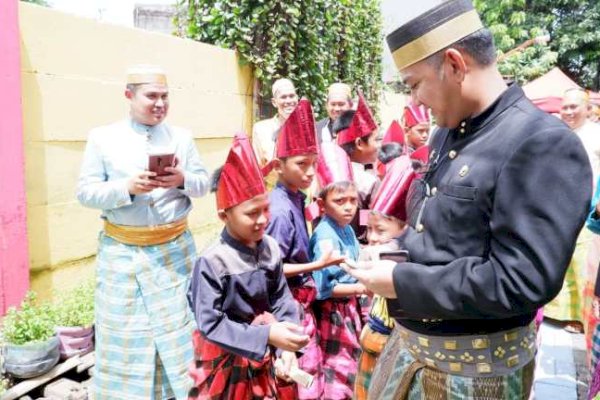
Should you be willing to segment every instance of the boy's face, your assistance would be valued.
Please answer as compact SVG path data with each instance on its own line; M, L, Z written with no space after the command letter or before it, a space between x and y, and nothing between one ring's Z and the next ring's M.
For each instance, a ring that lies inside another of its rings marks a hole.
M245 245L249 247L255 247L257 242L259 242L263 237L270 218L268 194L265 193L254 197L246 201L224 211L219 211L219 216L226 225L227 230L232 237Z
M352 161L357 162L363 164L368 164L376 162L378 149L377 140L377 129L370 134L366 140L357 139L355 143L356 143L356 148L351 157Z
M416 149L426 144L429 137L430 126L426 123L421 123L423 124L418 124L408 129L407 136L407 140L410 146L414 149Z
M405 224L398 219L386 217L378 213L372 213L369 214L367 226L367 239L369 245L380 245L388 242L401 234L404 228Z
M353 185L344 190L333 190L328 193L324 201L322 201L324 213L331 218L340 226L347 226L352 220L357 210L358 196L356 188Z
M287 187L293 191L302 190L309 188L314 179L317 160L318 156L315 154L309 154L307 155L302 155L289 157L283 161L281 160L276 164L275 169L279 176L279 180Z

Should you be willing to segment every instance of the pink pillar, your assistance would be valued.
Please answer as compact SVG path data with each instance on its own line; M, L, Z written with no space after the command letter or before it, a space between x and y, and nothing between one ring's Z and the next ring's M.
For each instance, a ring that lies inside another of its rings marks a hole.
M20 44L18 12L18 0L0 0L0 25L2 32L0 36L0 87L4 93L0 96L0 108L2 116L0 120L0 315L4 314L7 308L20 302L29 286L29 264L26 222L26 208L23 133L21 97Z

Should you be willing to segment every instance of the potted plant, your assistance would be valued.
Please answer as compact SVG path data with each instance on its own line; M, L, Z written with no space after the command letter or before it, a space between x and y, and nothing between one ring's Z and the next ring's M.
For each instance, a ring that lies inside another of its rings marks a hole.
M49 371L59 360L58 340L54 331L55 317L54 310L49 303L36 304L36 296L34 292L28 292L19 309L13 307L9 309L6 315L1 322L3 338L5 342L4 363L4 368L6 372L18 378L29 378L41 375Z
M94 283L91 281L57 297L56 314L56 331L58 335L61 358L65 359L77 355L85 354L93 349L93 340L94 332L93 328L94 318Z

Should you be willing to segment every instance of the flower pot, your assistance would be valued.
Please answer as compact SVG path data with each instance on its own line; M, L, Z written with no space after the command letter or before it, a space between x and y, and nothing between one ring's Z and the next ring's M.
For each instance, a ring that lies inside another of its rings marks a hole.
M49 371L56 365L59 360L59 342L57 337L54 336L45 341L28 343L21 345L16 345L8 343L5 346L5 371L15 377L25 379L35 377L43 374Z
M86 354L92 350L94 345L93 341L94 335L94 331L93 326L89 327L56 327L56 331L58 335L59 343L60 355L62 359L69 358L73 356Z

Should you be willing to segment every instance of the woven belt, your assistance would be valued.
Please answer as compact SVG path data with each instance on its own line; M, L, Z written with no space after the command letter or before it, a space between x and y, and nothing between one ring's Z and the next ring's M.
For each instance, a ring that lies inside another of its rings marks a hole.
M399 326L400 336L403 340L407 349L415 359L427 366L454 375L473 377L488 377L505 376L525 366L534 358L536 350L536 331L533 323L528 326L507 331L483 335L454 336L448 337L422 335Z
M124 244L139 246L149 246L163 244L172 240L184 233L187 228L187 218L183 219L167 224L152 226L135 226L117 225L105 220L104 227L104 233L113 239Z

